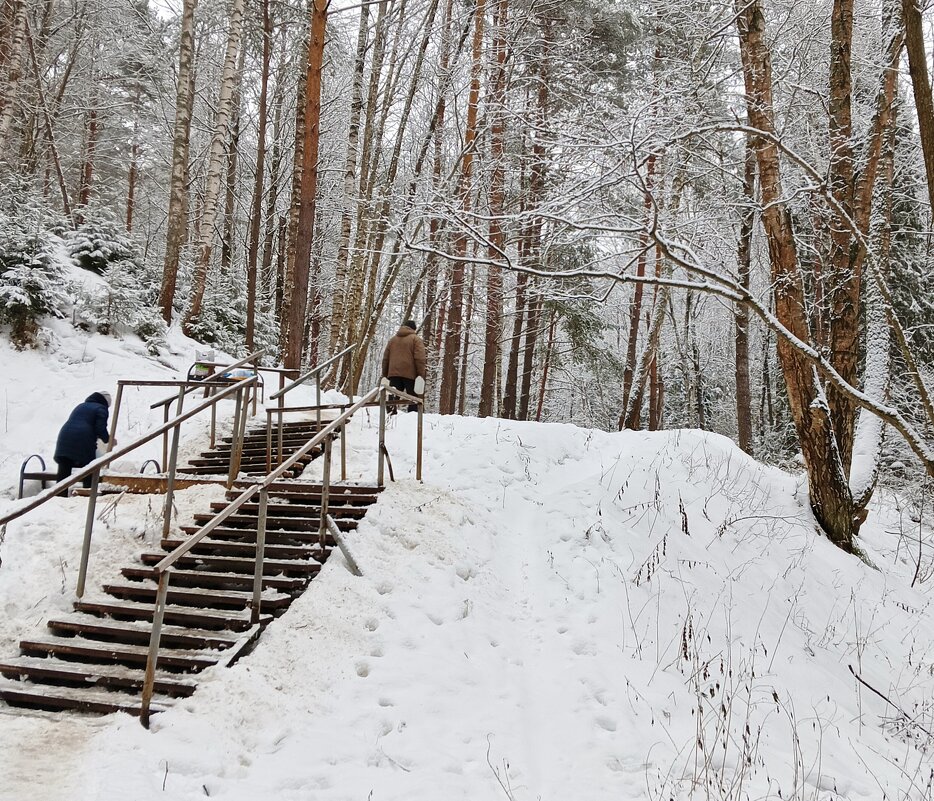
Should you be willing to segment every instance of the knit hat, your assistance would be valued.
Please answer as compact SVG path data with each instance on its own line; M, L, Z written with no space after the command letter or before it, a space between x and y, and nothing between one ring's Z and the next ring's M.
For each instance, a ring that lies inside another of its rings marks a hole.
M111 394L105 391L98 393L103 397L105 401L107 406L110 407L112 402Z
M403 323L403 327L407 327L413 329L411 330L416 330L417 328L416 324L414 320L407 320Z

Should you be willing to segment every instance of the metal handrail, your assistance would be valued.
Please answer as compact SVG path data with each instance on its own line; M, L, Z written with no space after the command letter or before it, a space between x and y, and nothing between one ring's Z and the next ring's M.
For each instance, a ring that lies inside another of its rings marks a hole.
M196 382L185 394L189 392L194 391L207 383L222 377L226 373L234 369L241 367L250 362L254 362L266 354L266 350L264 349L255 352L226 366L222 367L214 373ZM174 395L153 404L149 408L154 409L166 405L177 399L177 395Z
M353 350L357 346L351 345L339 353L318 365L269 396L269 401L277 401L276 405L271 411L267 409L266 429L267 435L267 470L271 469L272 435L272 414L277 414L277 441L279 458L281 458L283 443L283 416L286 411L293 411L292 407L286 410L283 400L286 394L312 377L316 377L316 405L310 408L316 410L316 422L320 427L321 421L321 389L320 374L338 359Z
M278 400L283 397L290 391L303 383L309 379L318 375L336 361L356 348L356 344L349 346L342 351L321 364L295 379L289 384L269 396L269 400ZM318 399L320 402L320 393Z
M256 378L252 376L230 385L185 412L180 412L173 418L133 441L94 460L67 478L44 490L14 510L0 516L0 527L39 507L80 481L90 477L91 482L76 595L81 598L84 593L101 469L170 430L174 430L172 454L172 459L169 469L164 516L164 528L166 533L170 524L174 483L175 461L177 457L179 430L182 423L235 392L239 401L235 424L235 431L242 431L245 421L246 403L240 403L242 392L255 384ZM232 447L231 460L231 473L239 458ZM180 404L183 388L178 395Z
M148 728L164 615L171 572L178 560L188 553L221 524L259 493L253 589L251 604L251 623L258 625L261 619L261 602L267 511L270 486L279 479L303 457L323 442L325 451L322 484L321 515L319 530L320 543L322 548L329 528L336 528L336 524L328 512L332 434L340 428L342 432L352 415L362 408L373 405L374 400L379 397L380 415L378 467L378 486L383 487L387 395L391 394L418 405L417 452L416 479L421 479L422 457L423 400L390 387L380 386L372 390L330 422L277 467L269 472L262 480L248 487L202 527L156 564L153 569L158 585L140 709L140 719L143 726ZM355 561L350 557L353 568L358 571Z

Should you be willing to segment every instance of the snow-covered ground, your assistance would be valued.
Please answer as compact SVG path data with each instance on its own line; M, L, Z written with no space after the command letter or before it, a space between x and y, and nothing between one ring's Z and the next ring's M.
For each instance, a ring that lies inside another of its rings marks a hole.
M934 619L931 608L933 578L912 588L917 526L903 527L885 498L876 503L860 542L876 569L839 551L819 535L797 479L751 460L724 438L696 431L609 434L570 426L426 416L424 483L414 481L415 415L398 415L387 438L396 478L350 540L364 577L353 577L337 553L307 591L234 668L208 671L195 695L155 718L150 732L129 716L50 715L0 707L0 798L362 801L484 799L591 801L630 799L929 799L934 797ZM49 614L66 610L72 598L84 501L57 500L9 526L0 551L0 657L15 654L19 637L41 631ZM54 366L49 356L3 352L4 363L27 364L32 386L54 385L58 400L22 431L22 414L7 401L16 438L4 436L0 460L45 447L76 396L100 388L93 378L140 375L152 366L111 340L98 340L81 373ZM158 523L158 499L124 496L104 509L91 566L98 585L146 546ZM354 422L348 455L352 479L371 482L376 474L376 415L360 414ZM180 517L206 506L213 489L180 494ZM2 464L3 490L13 474Z

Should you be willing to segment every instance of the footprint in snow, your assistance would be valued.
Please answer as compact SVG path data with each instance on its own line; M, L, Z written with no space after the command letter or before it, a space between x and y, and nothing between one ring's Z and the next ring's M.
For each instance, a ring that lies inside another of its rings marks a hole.
M617 729L617 722L613 719L606 716L601 716L595 719L596 724L602 729L609 732L615 732Z
M359 677L368 677L370 670L368 663L364 662L359 662L356 666L356 672Z

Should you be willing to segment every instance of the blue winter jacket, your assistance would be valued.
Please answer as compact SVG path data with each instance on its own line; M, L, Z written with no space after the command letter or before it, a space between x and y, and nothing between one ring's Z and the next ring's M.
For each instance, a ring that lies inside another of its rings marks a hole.
M109 441L107 423L109 411L106 399L99 393L95 392L73 410L68 419L59 432L54 457L56 461L67 460L80 467L86 465L95 458L97 440Z

